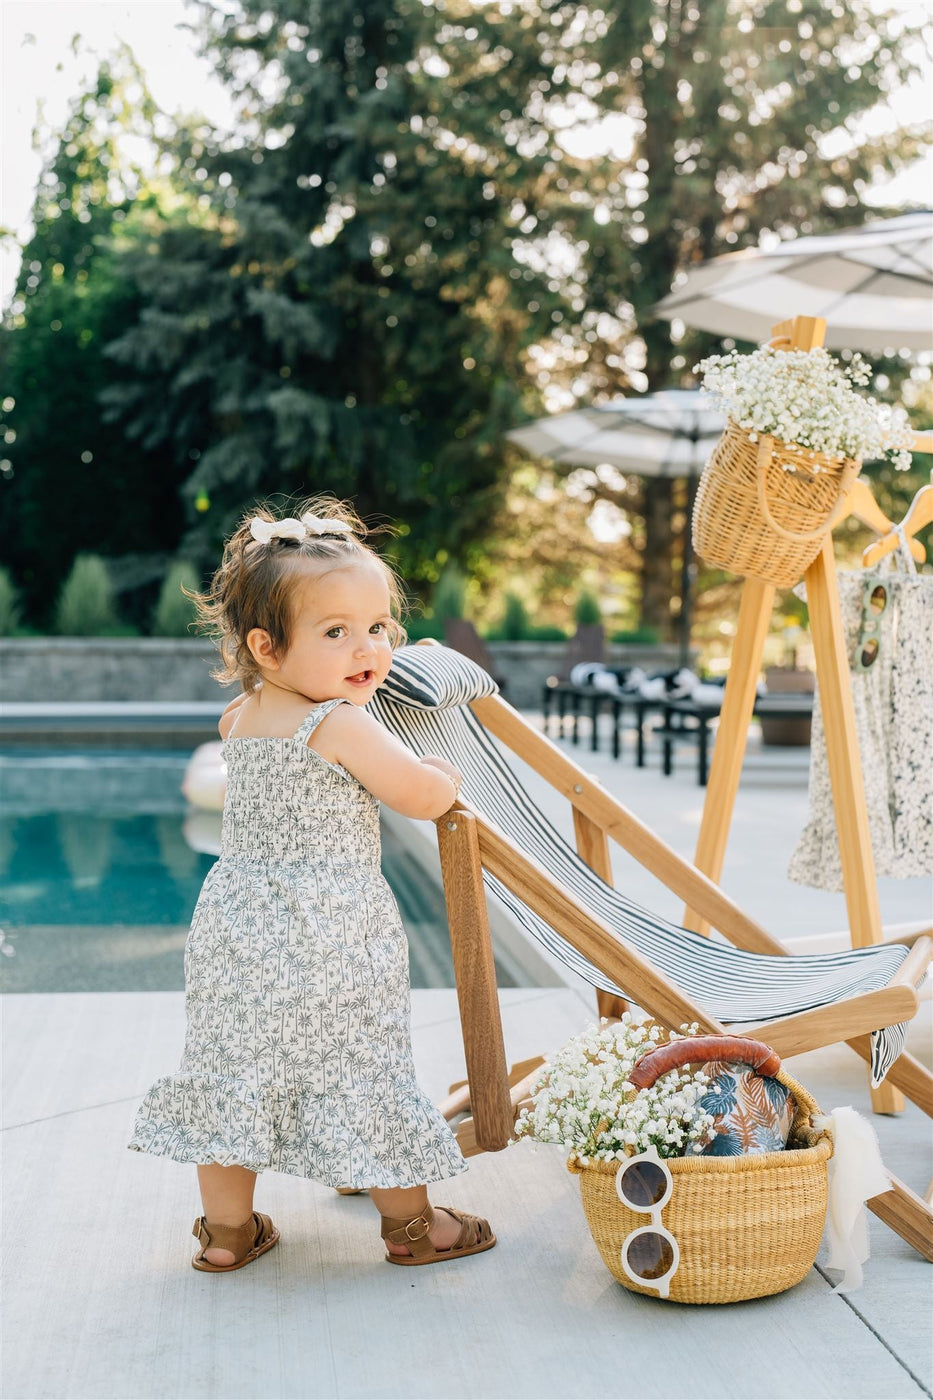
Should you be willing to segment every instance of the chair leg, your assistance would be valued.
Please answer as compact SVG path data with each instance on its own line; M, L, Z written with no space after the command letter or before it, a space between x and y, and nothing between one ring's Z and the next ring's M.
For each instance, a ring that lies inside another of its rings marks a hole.
M537 1068L520 1079L510 1079L510 1097L513 1119L517 1119L522 1108L531 1103L531 1093L538 1075ZM458 1145L465 1157L473 1156L484 1150L478 1142L475 1124L473 1118L467 1118L460 1125L456 1133Z
M885 1082L900 1090L928 1116L933 1117L933 1073L917 1060L905 1052L897 1059L888 1072ZM847 1040L847 1044L869 1064L871 1059L869 1036L858 1036Z
M927 1260L933 1262L933 1207L897 1178L891 1176L892 1189L866 1202L872 1212L888 1225Z
M436 822L468 1076L475 1089L476 1138L482 1150L502 1150L510 1139L514 1117L510 1098L495 971L474 816L454 808Z
M436 1106L448 1122L471 1108L471 1093L468 1079L452 1084L447 1097ZM539 1069L545 1063L544 1056L537 1056L526 1060L516 1062L509 1068L508 1081L511 1096L511 1090L517 1085L533 1082Z
M597 1009L599 1017L612 1021L619 1020L629 1008L628 1002L616 994L597 988L596 993Z

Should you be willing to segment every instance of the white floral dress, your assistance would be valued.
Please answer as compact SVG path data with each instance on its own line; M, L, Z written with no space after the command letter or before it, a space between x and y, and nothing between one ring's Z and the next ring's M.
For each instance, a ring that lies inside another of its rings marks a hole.
M841 615L847 654L853 659L862 623L865 589L882 582L889 598L879 621L880 644L877 660L866 672L850 671L855 722L876 875L904 879L933 873L933 767L930 756L933 733L933 576L919 574L905 546L887 556L877 572L862 570L838 573ZM817 691L813 720L808 820L787 870L790 880L817 888L841 891L843 880L827 756L824 718Z
M292 739L233 737L223 745L228 774L221 857L209 871L198 900L185 949L187 1030L181 1067L152 1086L137 1113L129 1148L189 1163L239 1164L256 1172L271 1169L337 1186L390 1188L434 1182L464 1170L466 1164L443 1117L416 1083L410 1043L410 997L407 944L394 898L380 871L379 801L350 774L308 747L308 737L340 699L314 706Z

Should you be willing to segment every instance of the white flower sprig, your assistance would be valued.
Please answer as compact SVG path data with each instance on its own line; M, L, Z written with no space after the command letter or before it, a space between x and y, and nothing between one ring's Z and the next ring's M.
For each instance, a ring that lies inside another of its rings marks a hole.
M738 426L749 431L752 440L765 433L793 445L837 459L852 458L861 461L888 457L897 470L907 470L911 464L910 450L913 434L904 409L883 404L855 390L871 382L871 367L857 353L848 364L842 364L821 347L807 351L774 349L765 345L747 356L734 351L702 360L693 370L703 376L702 389Z
M712 1140L713 1117L698 1105L710 1082L701 1070L678 1069L665 1074L652 1089L637 1090L628 1077L640 1056L677 1034L668 1035L655 1025L637 1024L628 1012L617 1023L593 1026L567 1042L545 1066L532 1097L534 1106L520 1113L514 1135L558 1144L581 1162L617 1160L643 1152L653 1143L662 1158L698 1153ZM686 1034L697 1034L698 1025L682 1027Z

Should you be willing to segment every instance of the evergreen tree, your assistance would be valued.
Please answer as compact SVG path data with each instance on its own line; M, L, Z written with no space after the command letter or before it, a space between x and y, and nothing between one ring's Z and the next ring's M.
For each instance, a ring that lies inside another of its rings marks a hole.
M40 179L33 210L34 232L25 248L17 290L4 322L0 354L7 467L1 487L7 515L17 526L6 534L5 557L22 584L27 609L37 623L47 623L57 589L77 554L84 550L112 556L111 573L117 584L155 586L182 527L177 495L179 474L163 451L129 447L121 430L104 424L98 397L115 372L103 349L139 312L140 294L125 277L116 245L145 235L145 220L155 201L119 151L122 136L147 134L154 111L132 57L124 52L113 64L102 64L94 84L76 99Z
M521 354L563 314L562 289L519 255L530 229L526 207L552 167L547 138L532 144L534 91L549 81L524 18L459 2L435 7L412 0L333 0L325 6L288 0L241 0L226 10L201 5L202 35L221 72L244 93L243 134L225 142L204 131L190 132L182 163L205 208L196 222L175 219L164 229L155 258L135 260L133 272L149 299L141 317L111 349L132 376L107 395L109 410L138 439L168 448L178 462L198 456L185 488L189 504L203 511L188 548L212 552L234 513L256 494L326 490L353 496L364 516L377 512L401 523L396 548L411 581L422 589L437 577L445 557L487 533L508 463L502 434L517 418ZM555 201L553 223L566 216Z

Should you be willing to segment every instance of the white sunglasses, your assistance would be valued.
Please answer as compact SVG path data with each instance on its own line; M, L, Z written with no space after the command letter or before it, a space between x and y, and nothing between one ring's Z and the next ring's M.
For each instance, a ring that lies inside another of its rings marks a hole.
M664 1160L659 1157L656 1146L652 1145L644 1152L629 1159L620 1166L615 1179L616 1191L623 1204L633 1211L650 1215L652 1222L633 1231L623 1241L621 1249L621 1265L627 1276L636 1284L656 1290L661 1298L668 1299L670 1282L679 1267L680 1255L676 1239L661 1223L661 1211L669 1200L673 1189L673 1177Z

